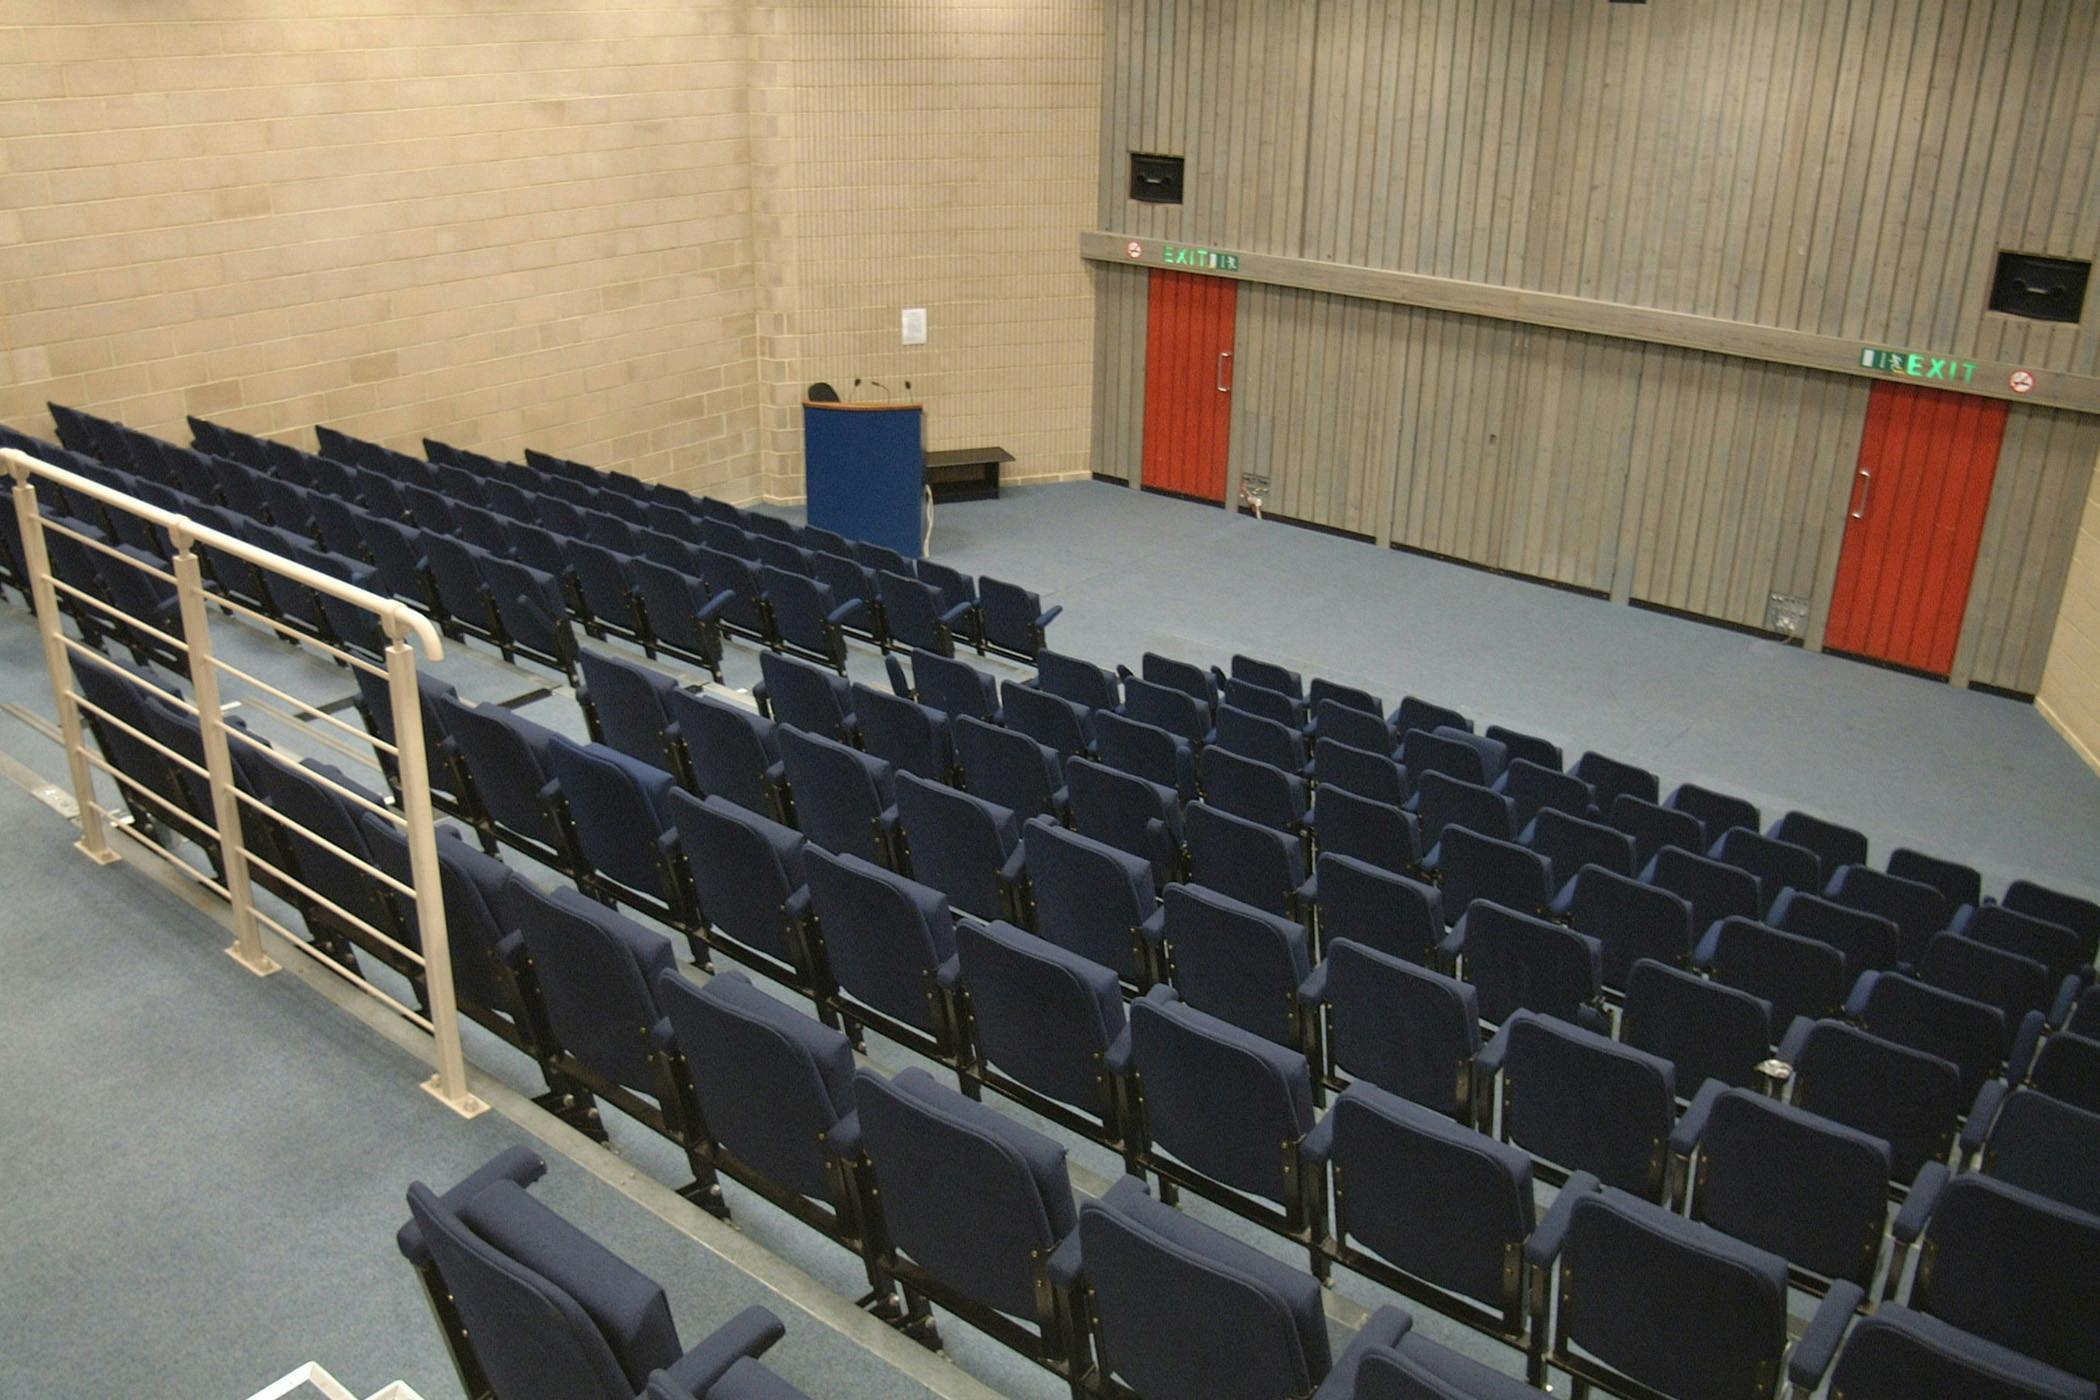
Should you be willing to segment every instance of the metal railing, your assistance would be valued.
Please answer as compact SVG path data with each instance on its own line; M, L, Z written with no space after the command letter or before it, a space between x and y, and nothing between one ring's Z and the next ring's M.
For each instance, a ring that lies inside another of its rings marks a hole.
M487 1107L467 1090L441 888L417 671L417 647L432 662L443 656L439 632L413 609L16 450L0 448L0 461L11 475L24 570L40 631L81 831L77 847L99 864L120 859L108 837L115 827L230 903L235 938L228 954L260 977L281 969L262 947L264 929L434 1036L437 1073L422 1087L463 1117L474 1117ZM403 829L407 840L410 879L406 882L284 815L236 781L235 743L261 760L297 769L297 759L226 720L222 677L291 705L298 717L338 729L385 755L398 780L398 807L387 806L304 768L299 776ZM383 740L223 659L213 644L213 613L251 623L386 683L394 740ZM156 650L184 660L191 690L189 699L126 670L123 681L196 719L202 763L90 700L77 686L73 661L113 670L114 662L65 630L61 602L75 617L128 636L150 639ZM386 643L379 662L305 633L207 585L199 547L371 614ZM346 909L246 844L242 825L251 813L318 847L413 906L416 935L412 946ZM254 899L257 873L278 888L296 892L418 972L424 1010L412 1007L292 930ZM63 579L52 568L47 535L61 536L115 566L135 570L174 593L180 636L161 622L127 613L80 580ZM164 535L172 549L165 567L44 513L34 484L48 480L70 497L131 515ZM86 742L90 722L162 756L181 785L187 776L209 789L209 811L186 811ZM130 805L133 798L183 828L178 834L216 851L212 874L199 870L100 799L95 774L106 774Z

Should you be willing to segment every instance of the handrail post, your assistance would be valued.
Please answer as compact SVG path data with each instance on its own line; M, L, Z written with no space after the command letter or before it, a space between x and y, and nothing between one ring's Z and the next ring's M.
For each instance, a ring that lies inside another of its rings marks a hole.
M235 929L235 942L227 954L259 977L280 971L280 965L263 951L254 910L252 887L243 838L240 802L235 793L233 770L209 632L209 612L193 536L186 529L174 527L169 532L176 551L172 561L190 671L193 703L197 711L217 831Z
M385 654L401 807L406 829L429 1016L436 1049L437 1073L421 1087L461 1117L472 1118L486 1111L487 1104L468 1092L442 894L442 876L438 861L415 652L401 637L392 634Z
M13 495L25 566L54 697L81 830L77 848L100 865L118 861L119 855L110 845L85 751L81 713L71 683L71 663L63 633L36 489L26 471L17 470Z

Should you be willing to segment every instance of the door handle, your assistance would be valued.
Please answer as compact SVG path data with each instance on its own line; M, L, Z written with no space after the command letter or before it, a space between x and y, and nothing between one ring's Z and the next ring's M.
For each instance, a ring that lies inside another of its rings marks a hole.
M1219 352L1217 359L1215 388L1219 393L1230 393L1230 387L1225 381L1226 362L1232 358L1233 351Z
M1871 494L1872 474L1869 470L1861 469L1856 473L1863 483L1857 508L1850 513L1850 519L1855 520L1864 520L1867 505Z

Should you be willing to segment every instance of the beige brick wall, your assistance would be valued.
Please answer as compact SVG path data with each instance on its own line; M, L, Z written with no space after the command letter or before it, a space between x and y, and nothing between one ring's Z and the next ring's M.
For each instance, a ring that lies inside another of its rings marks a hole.
M408 448L425 434L504 454L530 445L694 487L755 487L757 402L745 88L749 40L742 5L628 0L157 0L3 0L0 44L0 418L36 430L51 398L184 439L188 412L299 441L316 421Z
M2100 463L2088 481L2082 521L2037 702L2039 708L2096 771L2100 771Z
M425 0L158 0L0 0L0 419L40 431L51 399L181 438L190 412L301 442L316 421L409 449L425 435L508 456L528 445L739 499L801 494L794 404L809 378L910 380L928 405L931 446L1003 442L1027 475L1085 470L1091 301L1075 247L1090 212L1101 43L1101 0ZM931 345L901 350L896 317L905 304L929 308Z
M799 405L809 382L827 380L846 393L856 375L926 404L929 448L1003 445L1017 457L1008 478L1084 475L1089 466L1092 294L1076 241L1094 219L1103 29L1103 0L759 0L754 16L753 155L761 297L762 456L769 495L801 495ZM899 315L906 306L927 309L928 344L902 346Z

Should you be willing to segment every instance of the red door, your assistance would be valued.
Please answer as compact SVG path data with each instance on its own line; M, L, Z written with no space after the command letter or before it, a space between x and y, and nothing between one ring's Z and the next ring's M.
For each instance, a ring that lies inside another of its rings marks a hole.
M1220 503L1224 500L1229 442L1232 371L1237 283L1228 279L1156 269L1150 275L1142 486Z
M1826 636L1826 646L1941 675L1951 672L1987 511L2008 412L2005 402L1925 388L1877 383L1871 395Z

